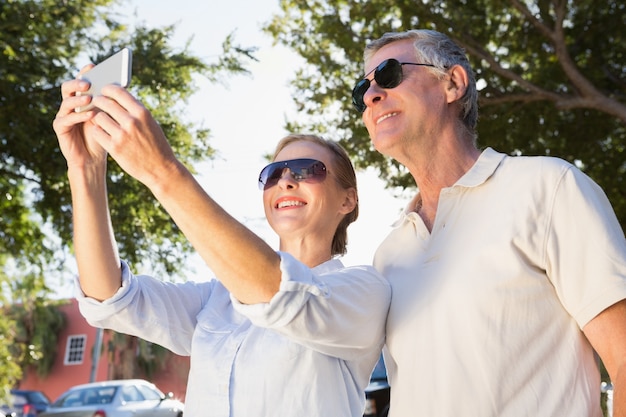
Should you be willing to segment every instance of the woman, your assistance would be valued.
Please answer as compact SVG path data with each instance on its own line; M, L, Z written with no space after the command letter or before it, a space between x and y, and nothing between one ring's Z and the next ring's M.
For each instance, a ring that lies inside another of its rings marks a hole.
M88 104L91 97L75 95L89 88L83 80L70 80L62 85L63 101L53 125L68 165L68 175L72 192L75 247L81 291L78 297L81 311L92 325L132 334L166 347L178 354L192 356L186 399L185 416L362 416L364 404L364 390L384 342L384 323L390 299L389 285L370 267L345 267L333 256L345 253L347 226L357 218L358 202L354 170L344 150L332 142L311 135L293 135L280 141L273 162L262 170L259 178L267 220L281 239L278 253L228 214L201 188L194 178L175 157L162 132L150 113L122 87L106 86L102 96L92 98L96 109L77 114L73 109ZM107 152L130 174L149 187L219 279L201 283L174 284L146 276L135 276L118 256L106 202L106 158Z

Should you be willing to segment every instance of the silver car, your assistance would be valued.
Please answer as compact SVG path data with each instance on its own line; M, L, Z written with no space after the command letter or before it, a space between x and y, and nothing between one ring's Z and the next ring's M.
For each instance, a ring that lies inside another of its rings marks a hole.
M131 379L129 380L115 380L78 385L71 388L63 394L38 417L141 417L145 416L156 417L183 417L184 403L172 398L171 394L166 396L153 384L147 381L139 379Z

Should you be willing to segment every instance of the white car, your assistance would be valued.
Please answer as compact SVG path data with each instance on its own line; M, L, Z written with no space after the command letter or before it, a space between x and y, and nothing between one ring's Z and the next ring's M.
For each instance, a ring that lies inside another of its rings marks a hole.
M128 380L116 380L91 383L74 386L64 393L38 417L161 417L183 417L184 403L172 398L171 392L167 397L153 384L147 381L139 379L130 379Z
M602 382L601 385L601 392L605 394L606 394L606 406L607 412L608 417L612 417L613 415L613 387L612 383L608 382Z

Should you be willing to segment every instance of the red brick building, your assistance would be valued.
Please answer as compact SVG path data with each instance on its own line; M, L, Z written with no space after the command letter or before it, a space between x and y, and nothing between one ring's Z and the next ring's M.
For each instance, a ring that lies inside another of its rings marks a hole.
M19 386L20 389L29 389L42 391L53 401L66 390L75 385L90 382L93 373L95 382L113 379L112 372L119 363L115 363L118 359L111 359L111 355L107 353L107 348L111 335L110 331L99 332L102 340L100 356L94 357L95 348L98 340L98 329L89 325L79 312L76 300L72 299L69 303L60 307L66 318L66 325L59 336L58 343L57 357L49 374L46 378L39 378L34 371L26 372ZM164 393L172 392L176 398L184 402L189 366L189 358L176 355L168 351L167 357L154 373L152 378L148 378L143 375L135 375L134 377L146 379L153 383Z

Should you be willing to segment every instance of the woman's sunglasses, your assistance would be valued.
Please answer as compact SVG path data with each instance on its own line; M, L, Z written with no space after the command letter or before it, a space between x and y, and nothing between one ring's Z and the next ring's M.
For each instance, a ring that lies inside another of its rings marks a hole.
M304 181L312 183L319 183L325 180L327 173L327 169L323 162L313 159L294 159L284 161L274 162L263 168L259 176L259 180L258 185L261 190L265 190L277 184L282 177L285 169L289 169L294 180L299 182Z
M395 59L386 59L373 70L366 74L364 78L357 82L352 92L352 100L355 107L360 113L364 112L367 107L364 102L364 95L371 85L371 81L367 77L374 71L374 79L378 86L384 89L391 89L397 87L403 80L402 65L409 65L436 67L431 64L400 62Z

